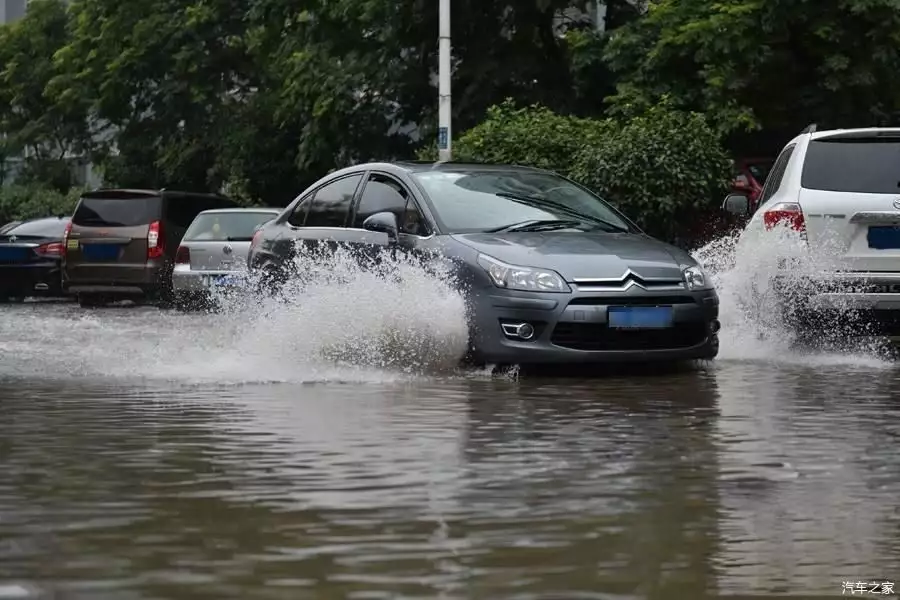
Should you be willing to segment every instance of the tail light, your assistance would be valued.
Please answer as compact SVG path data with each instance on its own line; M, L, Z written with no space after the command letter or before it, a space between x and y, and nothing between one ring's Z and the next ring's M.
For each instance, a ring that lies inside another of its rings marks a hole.
M254 234L251 240L250 247L251 252L258 244L261 239L263 230L259 228Z
M183 246L179 246L176 252L175 260L175 264L190 264L190 251L188 247Z
M805 218L800 204L789 202L780 202L765 211L763 217L765 228L770 230L783 223L793 230L801 233L805 235L806 231Z
M147 259L152 259L161 258L164 254L164 247L162 233L162 229L160 221L155 221L150 223L147 236Z
M69 237L72 227L71 221L66 224L63 235L62 239L60 255L64 258L66 255L66 251Z
M64 254L65 244L58 242L54 242L41 245L34 250L40 257L59 257Z

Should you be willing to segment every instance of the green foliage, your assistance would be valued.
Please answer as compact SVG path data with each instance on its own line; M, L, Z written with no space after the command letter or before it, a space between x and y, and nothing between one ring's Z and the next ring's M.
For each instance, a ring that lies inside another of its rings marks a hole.
M454 160L527 165L552 170L567 175L572 164L572 159L584 146L596 143L607 134L608 124L602 121L559 115L542 106L517 107L511 98L502 103L489 108L485 120L462 135L452 149Z
M684 237L704 212L716 208L727 188L731 165L717 134L700 114L679 112L664 104L652 107L643 114L626 120L593 120L559 115L540 105L517 109L510 100L489 109L487 119L461 136L453 151L453 160L517 164L553 170L585 185L615 204L650 233L673 241ZM420 157L429 158L432 151L430 147Z
M784 0L731 0L723 3L704 0L653 0L645 17L617 30L608 44L606 58L618 78L618 92L611 100L621 114L639 113L668 95L680 109L703 111L721 132L762 128L778 131L782 137L776 149L812 121L826 127L888 124L900 117L900 80L895 76L900 68L900 12L896 0L834 0L827 2Z
M71 215L79 196L84 191L75 187L66 194L50 188L33 185L15 185L0 188L0 226L10 221L55 216Z
M56 187L67 189L69 184L67 171L60 167L65 153L82 151L89 139L87 124L87 100L83 97L78 97L67 103L58 103L47 91L47 85L60 73L53 56L71 40L70 24L65 2L61 0L34 0L29 2L26 15L16 22L0 27L0 155L15 156L27 151L25 162L26 171L33 174L48 173Z
M731 162L723 149L718 135L700 114L679 112L664 105L649 108L646 113L609 128L609 134L598 143L582 149L575 158L571 176L614 203L652 235L675 241L695 231L695 225L718 206L727 190L731 171Z

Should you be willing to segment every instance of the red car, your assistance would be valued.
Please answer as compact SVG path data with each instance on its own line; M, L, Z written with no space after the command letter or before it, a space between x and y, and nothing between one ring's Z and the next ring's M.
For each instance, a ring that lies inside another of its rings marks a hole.
M766 178L773 164L773 159L765 158L743 158L735 161L735 177L732 183L732 192L738 192L747 194L750 204L751 213L756 209Z
M720 207L710 208L708 212L699 213L688 227L684 239L675 240L676 244L694 249L726 234L738 227L743 227L745 221L732 216L722 211ZM750 215L756 208L767 176L775 160L766 158L742 158L735 160L735 173L731 188L731 193L739 192L747 195L750 201Z

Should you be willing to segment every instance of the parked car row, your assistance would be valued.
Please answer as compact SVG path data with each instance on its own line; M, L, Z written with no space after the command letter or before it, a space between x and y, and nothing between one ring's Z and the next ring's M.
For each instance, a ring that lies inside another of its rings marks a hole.
M71 217L57 217L10 223L0 228L0 300L17 301L30 296L73 296L84 306L96 306L120 300L151 302L170 305L197 295L198 285L210 283L209 275L222 276L245 267L247 248L254 232L262 223L278 214L277 208L240 208L225 196L161 190L104 189L85 193L79 200Z

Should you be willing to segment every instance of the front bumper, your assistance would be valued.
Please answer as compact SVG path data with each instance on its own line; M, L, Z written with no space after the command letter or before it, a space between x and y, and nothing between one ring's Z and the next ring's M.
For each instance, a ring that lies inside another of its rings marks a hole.
M844 335L852 334L900 336L900 273L869 272L824 273L813 277L796 277L780 276L775 278L774 289L782 313L791 324L810 329L828 329Z
M0 265L0 296L15 297L42 297L63 296L61 266L57 263L44 263L31 265Z
M633 287L625 292L598 292L540 293L518 292L489 288L473 295L473 351L479 359L489 363L518 364L542 364L677 361L714 358L718 351L718 296L714 290L651 292ZM613 306L652 306L657 305L673 306L674 326L663 329L613 329L608 325L608 307ZM516 324L527 323L533 327L533 336L526 341L511 334Z

